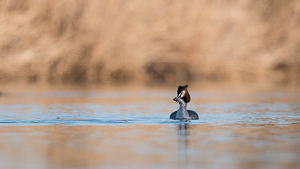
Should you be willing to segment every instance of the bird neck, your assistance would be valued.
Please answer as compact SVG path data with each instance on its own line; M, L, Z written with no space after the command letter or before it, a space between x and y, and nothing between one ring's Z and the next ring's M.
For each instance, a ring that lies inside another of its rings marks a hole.
M187 108L187 104L183 99L179 98L178 101L180 105L181 106L183 106L186 110Z
M179 103L180 103L179 109L178 109L176 114L176 118L188 119L189 117L189 115L186 108L187 106L187 104L181 99L179 99Z

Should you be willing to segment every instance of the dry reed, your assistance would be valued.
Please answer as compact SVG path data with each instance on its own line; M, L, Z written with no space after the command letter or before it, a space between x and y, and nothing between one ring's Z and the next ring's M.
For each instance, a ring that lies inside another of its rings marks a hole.
M154 0L150 1L138 0L54 0L50 1L38 0L0 0L0 83L9 82L82 83L137 82L145 83L154 82L164 83L198 81L228 81L252 83L259 82L273 82L281 84L300 83L300 0L288 0L282 1L266 0L254 1L248 0L240 1L234 0L230 1L182 0Z

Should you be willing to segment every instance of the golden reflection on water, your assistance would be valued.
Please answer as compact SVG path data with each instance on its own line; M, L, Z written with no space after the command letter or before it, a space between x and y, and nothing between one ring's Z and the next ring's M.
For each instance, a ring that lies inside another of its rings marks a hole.
M1 137L0 144L1 148L0 152L1 156L12 157L6 162L10 166L20 168L24 165L29 167L37 165L49 168L88 168L117 166L138 167L169 163L176 157L169 154L169 150L176 152L176 145L171 141L169 145L167 140L172 140L172 132L166 139L163 135L165 129L170 130L169 128L154 126L144 126L140 125L128 126L65 126L58 125L54 126L39 126L15 127L1 127L0 131ZM24 163L14 164L14 161L24 159ZM36 156L43 160L36 161Z
M157 167L168 168L221 168L225 165L229 168L253 168L265 166L284 168L294 168L300 165L298 159L300 153L299 124L292 124L281 126L268 126L250 125L246 126L238 125L226 126L196 125L186 124L162 125L131 125L109 126L67 126L63 125L43 126L25 126L21 127L13 126L2 126L0 129L0 147L1 167L18 168L106 168L114 167L139 168L153 168Z

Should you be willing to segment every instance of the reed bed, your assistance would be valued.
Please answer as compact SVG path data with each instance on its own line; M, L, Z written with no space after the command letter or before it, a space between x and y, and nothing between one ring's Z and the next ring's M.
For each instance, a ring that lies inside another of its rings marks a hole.
M0 83L20 82L37 83L112 83L116 82L125 83L163 83L203 81L227 81L247 83L269 82L280 84L300 84L300 0L287 0L283 1L265 0L256 1L248 0L240 1L236 0L226 1L217 0L213 1L201 0L154 0L150 1L138 0L54 0L50 1L38 0L0 0Z

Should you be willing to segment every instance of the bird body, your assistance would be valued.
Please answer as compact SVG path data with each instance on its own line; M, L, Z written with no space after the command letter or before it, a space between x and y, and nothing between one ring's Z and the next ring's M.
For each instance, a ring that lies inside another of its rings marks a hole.
M198 115L195 111L189 110L187 110L187 103L190 102L191 98L189 93L187 89L188 87L188 85L184 85L186 86L179 86L177 92L177 97L176 97L172 100L179 103L179 109L171 114L170 117L170 119L177 120L197 120L199 119Z

